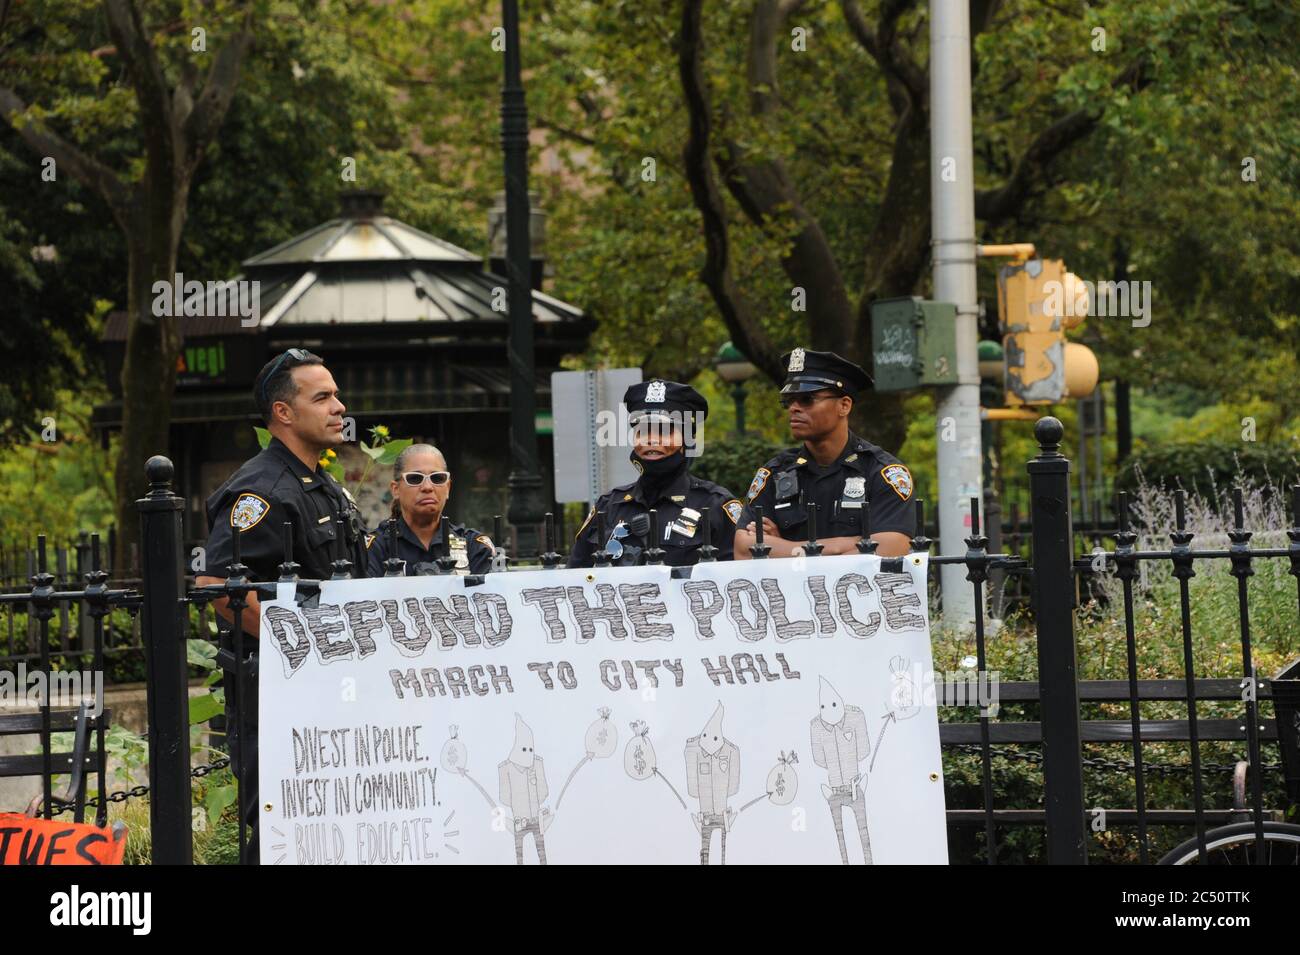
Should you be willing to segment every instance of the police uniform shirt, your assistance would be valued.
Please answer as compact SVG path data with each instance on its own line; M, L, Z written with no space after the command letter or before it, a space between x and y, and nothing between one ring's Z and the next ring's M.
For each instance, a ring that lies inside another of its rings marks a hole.
M441 518L427 548L400 515L382 522L368 540L368 576L374 577L383 576L386 570L385 561L392 555L390 529L395 520L397 527L397 542L396 557L406 563L406 576L438 573L435 561L450 554L457 557L457 572L480 575L490 572L494 548L488 536ZM450 532L451 542L446 538Z
M912 538L916 530L912 478L907 468L894 456L851 433L843 451L830 466L820 467L805 447L788 448L758 469L750 486L739 527L749 527L755 519L754 506L761 506L763 516L775 522L784 540L808 541L808 503L817 503L817 538L862 536L862 515L865 508L869 516L868 533L897 532Z
M342 558L352 562L351 575L365 577L366 562L364 525L350 495L335 479L321 469L310 469L277 438L272 438L269 446L243 465L232 477L209 497L206 504L210 533L206 549L206 573L222 577L233 560L233 532L240 530L240 561L247 566L250 579L271 582L280 576L279 566L284 560L283 525L287 520L293 524L293 558L300 566L297 574L304 579L326 580L332 576L331 562Z
M654 508L658 518L658 546L664 550L664 563L673 567L697 564L704 537L704 522L709 521L712 545L717 548L717 560L732 560L734 532L742 510L741 502L722 486L684 472L660 494L658 501L647 501L641 481L619 486L602 496L578 532L568 562L568 567L592 567L595 556L605 542L598 540L597 511L603 512L605 533L607 540L617 525ZM632 566L645 563L644 550L651 545L642 536L630 534L620 539L625 549L622 557L612 562L616 566Z

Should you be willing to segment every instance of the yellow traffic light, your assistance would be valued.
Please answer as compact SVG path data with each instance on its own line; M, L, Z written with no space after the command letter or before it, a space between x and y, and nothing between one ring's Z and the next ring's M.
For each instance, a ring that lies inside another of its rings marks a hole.
M1065 340L1065 331L1080 325L1089 312L1087 284L1065 269L1063 261L1018 257L1018 261L1000 268L998 280L999 319L1005 357L1006 406L1053 404L1065 398L1084 398L1094 390L1100 374L1096 356L1085 346Z

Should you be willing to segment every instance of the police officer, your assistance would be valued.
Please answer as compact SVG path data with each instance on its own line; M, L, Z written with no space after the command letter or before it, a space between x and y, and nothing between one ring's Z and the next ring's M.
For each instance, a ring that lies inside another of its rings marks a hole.
M784 451L758 469L747 493L747 502L735 536L736 559L748 559L755 539L753 507L762 506L765 541L772 557L792 557L809 539L809 504L817 504L817 539L826 555L853 553L860 538L864 510L869 518L869 532L881 557L907 554L916 522L912 503L913 481L909 470L897 458L849 431L848 419L857 395L872 383L863 368L833 353L797 348L782 357L787 373L780 401L788 410L791 433L802 445Z
M726 488L690 474L686 448L709 412L706 400L689 385L656 379L631 386L623 396L634 431L631 459L641 476L634 482L616 487L601 497L578 532L568 563L568 567L593 567L596 552L605 544L615 566L632 566L645 563L645 550L655 544L664 551L663 563L677 567L697 563L707 524L719 560L731 560L734 533L743 506ZM648 511L657 510L657 540L649 541ZM598 539L597 511L604 514L605 541Z
M240 533L240 558L253 581L273 581L280 576L279 565L284 562L283 523L292 522L293 558L303 579L327 580L334 573L333 561L348 560L354 577L366 575L364 526L349 492L318 466L321 453L342 443L345 407L338 398L338 387L320 357L295 347L268 362L256 378L253 397L272 437L269 446L247 462L206 500L210 534L206 547L206 567L211 571L224 571L233 561L233 534ZM233 620L226 597L213 602L222 624L218 661L226 671L225 688L227 735L234 771L240 779L241 809L250 827L249 861L257 862L257 694L255 650L244 667L244 680L236 685L234 648L228 623ZM256 647L260 615L258 595L249 593L242 617L246 652ZM198 575L196 585L223 583L224 577ZM241 740L240 707L247 736Z
M455 573L484 574L490 570L495 549L488 536L445 519L444 510L450 495L452 479L444 457L436 447L426 444L412 444L400 452L395 462L390 488L393 498L392 516L377 527L368 549L368 576L382 576L386 569L385 562L392 554L392 531L395 524L397 535L396 557L405 562L405 574L409 576L439 573L436 559L449 556L455 558Z

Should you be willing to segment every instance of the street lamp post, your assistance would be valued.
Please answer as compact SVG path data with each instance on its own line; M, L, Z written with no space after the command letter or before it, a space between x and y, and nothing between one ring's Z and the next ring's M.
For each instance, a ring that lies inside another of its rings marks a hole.
M731 393L735 406L735 436L745 437L745 403L746 393L745 383L757 374L758 369L729 341L722 345L714 359L714 366L721 379L732 386Z
M528 129L526 103L521 81L520 31L517 0L502 0L502 14L505 37L501 138L504 157L509 330L507 343L511 394L511 471L507 481L510 493L507 518L517 531L517 555L531 555L538 552L536 536L544 511L535 419L534 342L531 285L530 215L528 193Z

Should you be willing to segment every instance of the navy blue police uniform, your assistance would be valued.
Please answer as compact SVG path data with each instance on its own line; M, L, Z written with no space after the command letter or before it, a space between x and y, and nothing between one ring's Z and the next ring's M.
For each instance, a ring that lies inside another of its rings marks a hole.
M758 469L747 492L739 527L748 528L755 520L754 506L762 507L762 516L773 521L786 541L809 540L809 503L817 504L817 538L862 536L865 520L868 533L896 532L912 537L916 531L911 472L898 458L849 431L846 445L834 462L821 467L804 446L785 449ZM799 348L782 357L788 371L781 395L830 390L854 397L871 382L864 369L835 354Z
M233 534L240 532L240 562L247 566L251 581L275 581L280 575L280 564L284 562L283 523L292 522L293 560L299 564L298 576L304 579L327 580L334 573L333 561L350 560L352 576L366 576L365 529L358 510L347 490L320 468L309 468L276 437L266 448L239 468L206 502L209 536L205 551L206 574L222 577L233 560ZM233 770L240 779L241 809L250 827L250 860L257 860L258 787L257 782L257 634L246 634L244 680L237 684L230 625L219 617L220 647L217 660L225 671L226 732ZM241 707L243 728L248 738L241 738Z
M405 562L405 574L409 576L426 575L439 573L436 561L443 557L456 557L454 573L481 575L489 572L495 551L491 539L478 531L442 518L426 548L401 515L382 521L373 533L368 548L368 576L374 577L383 576L386 570L385 561L392 555L391 532L394 523L397 529L396 557Z
M609 544L615 566L633 566L645 563L645 550L651 546L648 530L638 534L636 527L646 526L650 509L656 510L658 527L657 546L664 551L663 562L671 567L697 564L707 530L718 560L732 560L734 532L742 510L741 502L722 486L691 474L684 448L665 459L644 462L633 453L630 460L641 474L636 481L617 486L599 498L578 532L568 560L568 567L591 567L602 544ZM667 425L682 429L684 442L707 417L707 402L697 391L683 384L655 379L629 387L623 398L634 426ZM605 541L598 540L597 512L604 514Z

